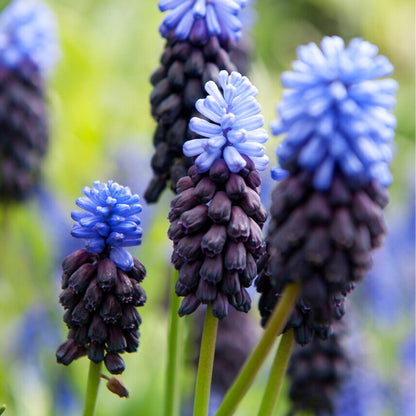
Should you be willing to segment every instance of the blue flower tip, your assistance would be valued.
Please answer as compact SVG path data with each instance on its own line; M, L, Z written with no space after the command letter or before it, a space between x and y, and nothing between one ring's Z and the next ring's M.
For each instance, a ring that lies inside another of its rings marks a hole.
M72 228L71 234L76 238L81 238L86 240L86 247L89 252L94 253L101 253L106 248L112 249L138 245L141 243L142 230L140 226L141 221L137 216L142 210L141 205L137 203L140 199L138 195L131 193L130 188L122 186L111 180L106 183L94 182L92 188L86 187L82 191L85 196L81 197L76 200L76 205L85 211L72 211L71 216L75 222ZM129 258L124 249L122 250L116 250L114 255L125 256L121 258Z
M22 64L26 60L31 61L40 71L43 75L48 75L55 65L60 56L60 52L55 19L53 13L46 4L36 0L14 0L0 13L0 63L8 67L15 68Z
M206 41L208 37L217 36L221 39L237 41L241 36L241 30L242 24L238 16L245 2L241 0L216 0L215 2L206 0L161 0L158 4L159 10L163 12L169 11L159 28L160 33L165 37L171 30L179 40L185 40L191 37L201 38Z
M354 182L359 176L365 183L374 180L379 180L388 174L375 173L377 163L384 163L390 161L386 144L394 138L395 118L390 112L396 104L397 81L389 79L380 79L390 74L393 70L393 66L385 56L377 56L378 48L374 45L359 38L354 39L346 46L339 36L327 36L322 39L320 48L314 43L298 47L297 52L298 60L293 63L293 71L284 72L281 78L282 84L288 89L283 94L283 99L278 108L279 119L272 122L270 126L273 135L288 133L277 152L280 164L283 168L296 162L300 167L309 171L314 177L315 187L327 187L335 171L339 170Z
M258 92L246 77L236 72L229 74L225 71L220 71L219 80L222 92L214 82L210 81L205 84L205 88L209 95L205 98L197 101L196 108L207 120L195 116L190 120L189 129L202 137L188 141L184 144L183 149L184 154L189 157L196 157L195 165L198 172L206 172L216 159L223 158L232 172L237 172L245 166L244 156L250 158L254 163L257 169L264 170L268 161L263 144L268 140L267 132L262 128L264 124L264 117L260 114L261 108L255 98Z

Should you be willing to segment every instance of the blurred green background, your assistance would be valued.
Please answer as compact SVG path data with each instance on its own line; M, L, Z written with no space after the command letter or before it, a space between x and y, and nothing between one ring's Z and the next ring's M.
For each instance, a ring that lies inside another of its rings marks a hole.
M48 2L57 18L62 46L61 59L50 81L48 95L52 131L49 150L44 166L43 184L36 197L21 206L1 210L0 269L0 402L8 405L5 415L20 416L78 415L83 404L88 364L84 357L66 368L55 363L55 349L66 338L66 329L61 321L62 311L57 299L59 291L59 265L63 257L80 245L69 236L71 224L70 214L83 187L97 180L105 181L112 178L142 194L150 176L150 160L152 152L152 135L155 124L150 115L149 95L151 91L150 74L156 68L164 43L157 30L162 17L154 0L55 0ZM257 5L257 23L253 29L254 50L250 78L260 91L259 98L267 124L275 118L275 106L281 96L280 73L289 69L298 45L320 41L324 35L341 35L346 41L358 35L379 46L380 52L388 57L396 68L394 77L400 84L396 112L398 122L395 157L392 167L395 180L391 190L392 200L387 211L388 218L400 215L413 200L414 152L414 3L410 0L258 0ZM122 377L132 396L128 400L120 399L101 388L96 416L160 415L163 407L163 390L166 349L166 295L168 291L170 243L166 236L168 206L171 195L168 190L157 206L143 208L144 232L142 247L131 251L147 266L148 276L143 284L148 296L148 304L142 309L141 344L138 353L125 356L127 368ZM402 342L415 326L412 309L402 314L390 325L380 326L370 314L364 321L359 310L351 312L359 321L374 371L390 385L397 385L402 377L398 351ZM236 414L243 416L256 414L267 374L265 368ZM191 367L186 369L183 378L185 395L192 394L193 383ZM272 167L276 163L274 152L278 140L272 137L267 145ZM388 405L379 416L396 415L395 410ZM286 404L284 400L275 414L283 415ZM255 301L251 315L258 321Z

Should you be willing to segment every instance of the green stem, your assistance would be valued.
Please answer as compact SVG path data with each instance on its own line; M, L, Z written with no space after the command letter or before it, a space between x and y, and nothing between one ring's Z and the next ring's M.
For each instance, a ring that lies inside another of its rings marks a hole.
M165 389L166 393L165 402L165 416L178 416L180 411L180 394L179 367L180 365L179 344L181 329L181 323L177 312L180 306L180 299L175 292L175 286L178 276L178 272L175 270L172 277L170 296L169 323L168 336L168 351L166 375L166 385Z
M202 337L197 376L195 393L194 410L194 416L207 416L208 414L209 403L211 384L213 366L215 350L217 329L218 327L218 319L212 315L212 306L210 303L207 307Z
M300 291L301 286L300 283L292 283L286 287L281 298L269 319L264 332L258 343L249 356L238 376L231 387L228 391L215 416L229 416L233 414L237 406L245 394L251 384L273 345L277 336L283 329L292 311Z
M98 391L100 379L101 368L102 362L97 364L90 360L90 364L87 385L86 401L83 416L93 416L95 408Z
M0 407L0 415L2 415L6 409L6 405L5 404L1 406Z
M279 347L273 363L269 378L258 415L261 416L272 416L277 402L290 357L294 342L293 328L282 335Z

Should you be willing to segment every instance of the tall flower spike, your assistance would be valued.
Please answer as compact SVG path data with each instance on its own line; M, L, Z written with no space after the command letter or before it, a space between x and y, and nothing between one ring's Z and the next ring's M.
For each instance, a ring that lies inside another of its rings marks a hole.
M217 0L213 1L199 0L176 1L167 0L159 2L159 6L162 11L169 11L161 26L161 33L167 40L160 62L160 67L152 74L151 81L154 87L150 98L152 115L158 124L152 141L156 150L151 162L154 175L144 195L147 202L156 202L170 180L171 190L176 191L177 180L186 175L188 169L192 164L192 159L184 156L182 149L184 142L196 137L188 128L190 118L199 114L195 108L196 101L205 96L204 87L207 81L212 80L219 86L219 71L224 70L231 72L237 69L229 56L235 46L240 33L241 25L239 15L241 8L246 2L241 0Z
M259 107L251 99L256 90L246 78L236 73L229 76L223 72L220 77L225 90L223 97L214 83L207 83L207 88L214 96L197 102L198 108L219 123L215 124L199 119L190 120L193 127L198 133L216 136L208 139L196 139L189 143L190 148L195 149L194 155L200 154L186 176L178 180L177 197L172 200L169 218L171 225L168 232L169 238L174 241L173 264L179 271L179 276L176 286L176 295L185 297L179 311L180 316L191 313L202 303L212 303L213 315L221 319L228 314L228 302L238 310L247 312L251 305L251 299L245 288L249 287L257 274L257 262L264 253L265 246L262 231L262 227L267 218L267 213L260 200L259 192L261 181L260 176L255 167L255 163L265 160L262 152L252 157L251 141L244 143L242 139L253 136L259 137L267 134L240 130L246 127L248 131L262 126L262 118L258 115ZM235 110L241 103L243 99L249 112ZM227 113L225 104L222 111L219 103L231 103L229 109L236 111ZM211 141L220 144L211 151ZM254 141L254 145L263 146ZM223 112L224 118L218 117Z
M28 196L39 178L41 161L47 149L48 139L47 113L45 104L44 87L45 76L50 73L59 56L59 52L54 17L48 7L39 1L29 0L13 0L3 11L0 16L0 129L2 133L0 141L0 198L7 201L20 200Z
M393 66L385 56L377 56L378 48L370 43L359 38L353 39L346 48L342 39L336 36L322 38L321 49L314 43L297 48L298 60L293 63L293 71L282 74L282 85L290 90L284 93L283 99L278 108L279 120L272 122L271 127L273 134L287 133L286 138L278 148L277 153L281 167L291 172L299 167L309 172L313 178L313 184L316 189L322 191L328 190L338 170L354 186L366 185L374 179L384 186L391 185L392 178L388 165L392 157L390 144L393 139L397 119L389 112L395 105L396 81L391 79L376 80L393 72Z
M247 78L236 72L229 74L225 71L220 71L219 76L222 93L213 81L209 81L204 85L209 97L196 101L196 108L207 120L197 117L192 118L190 122L190 129L203 137L186 142L183 148L184 154L189 157L196 157L195 166L197 172L202 173L207 172L216 159L223 158L231 172L236 173L246 166L246 161L243 157L244 155L251 159L258 170L265 170L269 160L265 153L265 149L263 145L268 139L268 133L263 129L264 119L260 114L261 108L255 97L258 93L257 89L253 86Z
M141 243L141 230L138 225L140 221L136 214L140 212L139 197L131 194L131 190L109 180L106 185L96 181L91 189L87 187L82 192L87 196L77 199L77 204L87 212L73 211L72 216L76 222L71 232L74 237L87 239L87 248L75 251L63 260L62 290L59 301L65 309L64 320L69 330L68 340L59 347L56 354L58 362L67 365L80 356L88 354L88 358L96 363L103 361L111 374L119 374L124 371L125 365L119 353L136 351L139 343L139 326L142 320L135 307L143 306L146 301L146 294L140 285L146 274L145 268L137 259L132 257L123 247L137 245Z
M344 312L343 299L365 275L371 265L371 250L381 245L385 231L383 209L388 202L387 182L387 159L381 156L387 154L388 143L392 137L393 117L387 111L394 101L393 92L397 87L394 81L369 81L372 77L385 75L393 70L385 57L375 58L378 48L360 39L352 40L348 48L344 49L342 39L335 37L322 40L323 53L312 44L298 50L299 60L292 65L297 72L282 77L285 85L295 87L295 91L286 94L279 108L282 120L271 125L274 132L289 131L278 150L279 159L284 171L274 170L274 178L286 177L276 187L272 194L271 219L267 237L267 254L262 261L264 267L257 282L258 289L262 294L259 306L265 320L288 282L302 281L301 296L286 328L295 328L295 338L301 345L309 342L316 336L325 339L330 331L330 325L336 319L340 319Z

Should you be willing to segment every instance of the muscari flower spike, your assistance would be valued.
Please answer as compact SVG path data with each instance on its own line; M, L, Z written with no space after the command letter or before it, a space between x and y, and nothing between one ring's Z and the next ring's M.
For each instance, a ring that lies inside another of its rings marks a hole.
M279 108L281 120L271 124L274 134L284 131L289 133L277 150L282 170L274 169L274 179L282 179L272 192L271 215L267 238L267 254L256 284L262 295L259 306L264 321L286 285L294 280L302 283L301 295L286 327L294 329L296 341L301 344L310 343L315 335L324 340L330 333L332 323L344 315L344 297L364 278L372 263L371 251L382 244L386 229L383 212L389 198L386 187L391 178L387 165L390 156L386 157L393 134L394 118L388 111L394 103L393 94L397 86L393 80L371 81L374 77L387 75L393 69L386 57L375 57L378 48L360 39L353 40L345 50L341 38L326 38L321 42L323 53L313 44L298 49L299 60L292 64L296 72L283 75L283 84L295 90L286 94Z
M110 180L102 185L99 181L93 182L93 188L85 187L82 191L85 196L77 199L76 204L86 211L72 211L71 216L75 222L71 232L72 236L86 240L86 249L88 253L99 253L108 252L110 258L120 269L127 271L133 269L133 259L130 253L124 247L139 245L141 243L142 231L140 224L140 220L137 215L143 210L139 202L139 196L131 193L129 187L124 187Z
M359 38L352 39L347 48L341 38L335 36L322 38L321 49L314 43L299 47L297 51L298 60L293 63L293 71L284 72L281 79L283 86L291 90L284 92L283 100L277 108L279 119L271 123L273 135L288 134L277 150L280 165L285 170L292 171L298 167L307 171L313 176L313 184L316 189L324 191L328 189L336 172L340 171L352 185L368 184L372 180L376 180L385 187L391 184L392 178L388 165L392 157L391 141L393 140L396 120L390 111L396 104L395 95L398 85L393 79L376 79L392 74L394 67L386 57L378 54L378 47ZM280 180L286 174L276 167L272 173L275 180Z
M178 313L182 316L194 312L200 304L212 304L212 314L222 320L227 315L229 304L239 311L246 312L251 308L251 297L245 288L250 287L257 273L257 264L265 250L264 238L261 230L267 218L267 212L262 204L259 196L261 181L257 168L265 168L268 160L264 153L263 143L267 140L267 133L262 129L263 117L259 115L260 107L254 97L258 92L246 78L235 72L230 75L222 70L220 78L224 93L220 92L215 83L209 82L205 85L210 95L196 104L197 109L212 121L193 118L190 123L194 132L207 136L186 142L184 146L184 154L197 156L187 175L178 181L177 197L172 200L169 218L171 225L167 234L174 243L172 262L179 271L179 277L175 288L177 296L185 296Z
M148 203L156 202L168 183L175 193L178 180L186 175L188 170L192 165L192 159L183 155L183 143L196 137L188 127L190 119L198 114L195 105L197 100L206 96L204 85L211 79L219 85L218 75L221 70L231 72L237 70L238 63L233 60L236 55L231 53L243 44L236 41L240 35L240 30L232 30L241 27L239 12L245 2L240 0L192 1L160 1L159 6L162 11L170 10L161 26L162 35L167 39L160 61L160 65L151 76L151 82L154 87L150 97L152 115L158 124L153 137L155 152L150 162L154 175L143 196ZM240 68L240 73L245 70Z
M222 93L213 81L208 81L205 85L205 89L209 95L205 98L196 101L196 109L209 120L196 117L192 118L189 126L191 130L203 137L187 141L183 148L184 154L189 157L195 157L195 167L198 173L208 172L215 160L223 158L231 172L236 173L245 167L247 163L243 156L250 158L258 171L266 169L269 160L265 153L264 144L268 138L267 132L263 129L264 119L260 114L261 106L254 97L258 94L258 90L250 82L248 78L236 72L229 74L225 71L220 71L219 77Z
M125 368L125 362L119 354L136 352L139 344L141 318L136 308L145 305L147 295L140 285L146 274L145 268L137 259L132 257L123 247L137 245L141 240L140 219L135 215L140 212L139 197L131 194L131 190L112 181L102 184L96 181L91 189L87 187L82 190L85 196L77 199L77 205L87 212L73 211L72 218L76 221L71 232L74 237L87 239L86 249L78 249L65 258L62 264L63 271L61 284L62 290L59 299L65 310L63 319L69 330L67 341L60 345L56 353L57 361L66 365L85 354L92 362L99 363L103 361L108 371L113 374L121 374Z
M159 28L161 35L166 37L169 32L173 31L176 37L181 40L188 39L191 35L195 38L206 39L211 36L216 36L222 39L237 41L241 36L242 24L238 16L241 9L245 4L247 0L162 0L158 4L159 8L162 12L169 11Z
M49 138L47 110L45 100L45 75L49 74L58 58L59 53L54 16L48 7L39 1L29 0L14 0L0 13L0 129L2 133L0 143L0 196L3 201L13 202L27 198L33 190L40 177L42 160L47 150Z
M0 16L0 64L12 68L18 67L27 60L33 63L39 70L43 74L48 74L56 64L60 54L57 37L57 30L54 17L50 9L42 2L35 0L14 0L4 9Z

